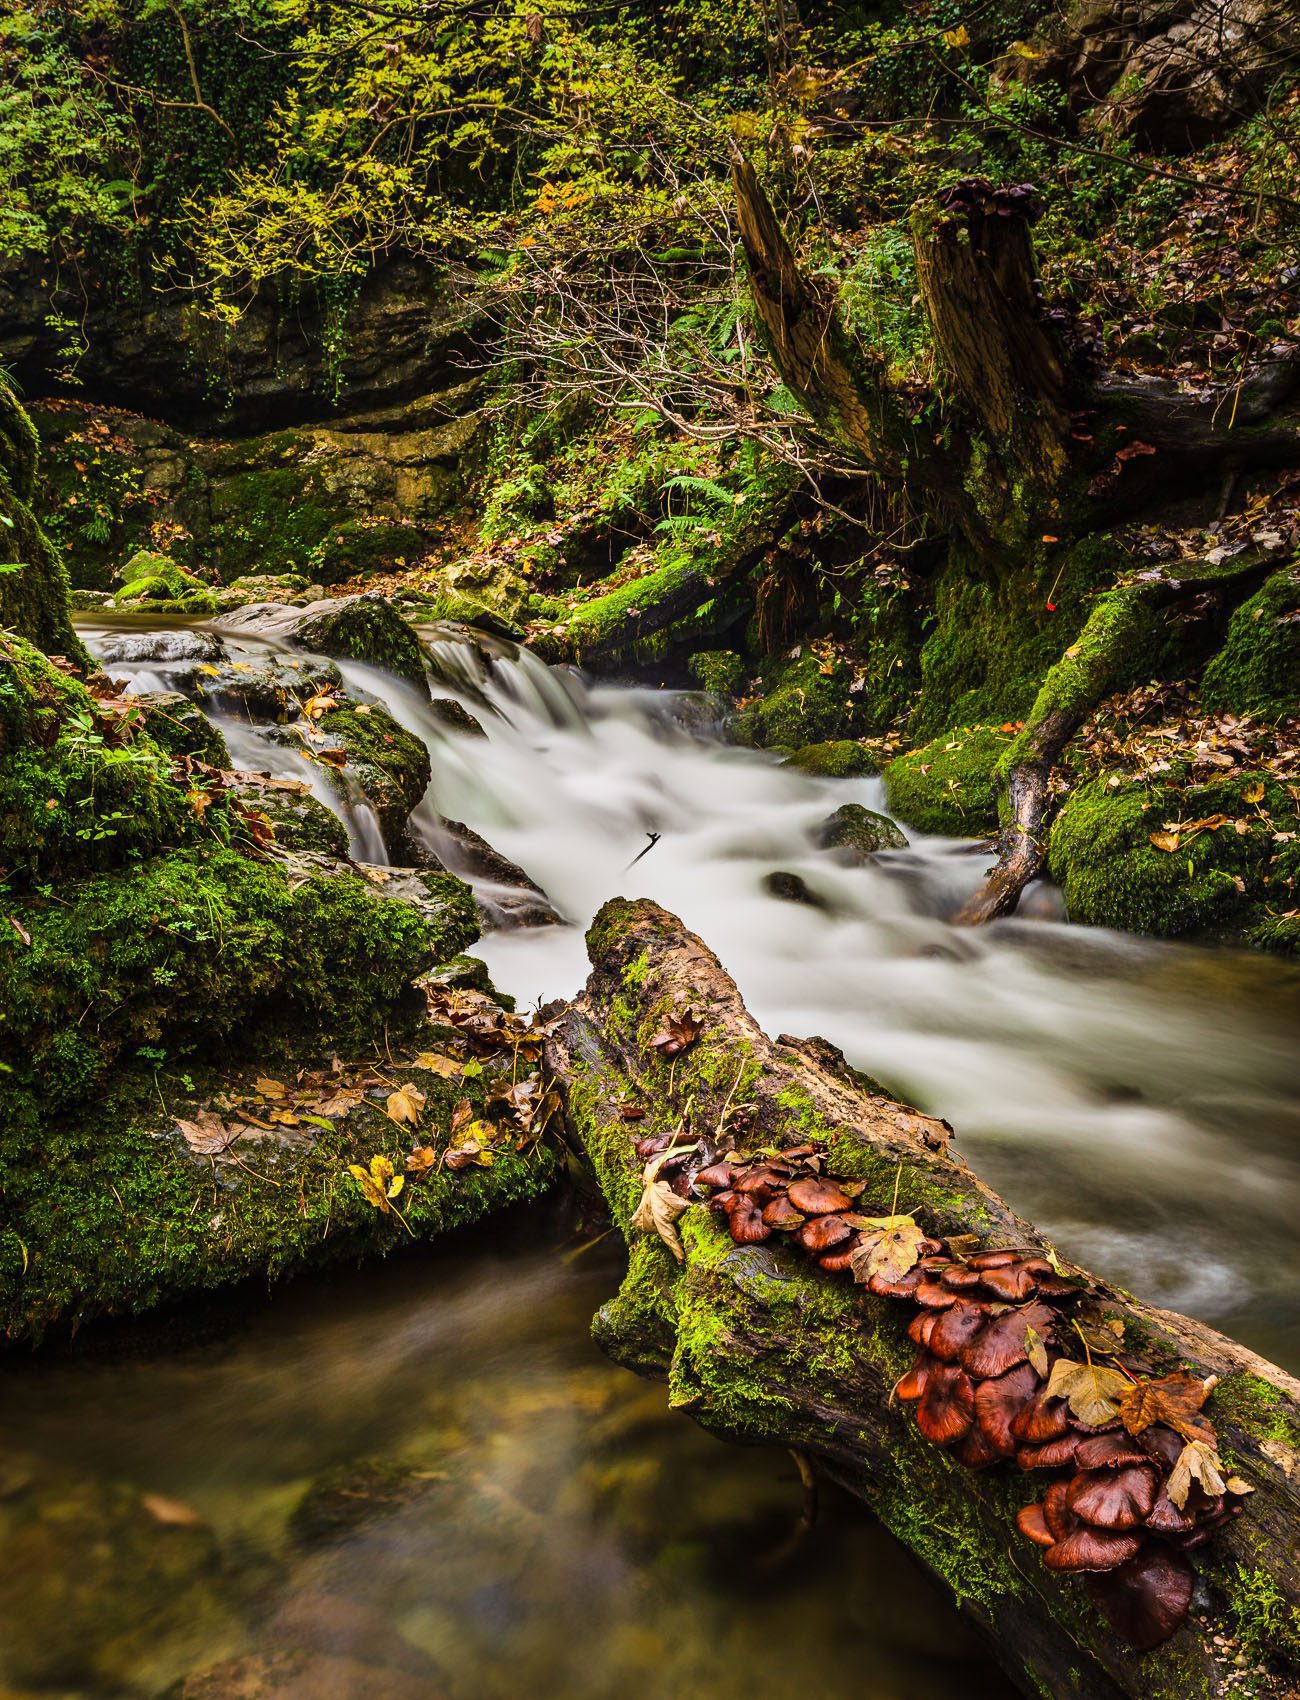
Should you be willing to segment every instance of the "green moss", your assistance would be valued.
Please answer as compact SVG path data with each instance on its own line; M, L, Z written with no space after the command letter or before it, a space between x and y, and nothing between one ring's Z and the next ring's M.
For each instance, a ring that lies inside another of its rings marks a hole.
M831 741L841 742L863 734L869 729L861 700L850 690L854 671L838 656L827 667L815 654L807 653L769 668L765 677L765 695L736 718L734 734L738 741L765 747L783 746L797 750Z
M371 664L423 689L426 681L423 652L415 634L386 598L370 593L341 599L308 609L295 630L295 639L306 647L332 657L344 657Z
M1274 574L1263 587L1234 613L1224 645L1206 669L1201 688L1201 703L1213 712L1252 713L1269 719L1300 714L1300 569L1295 563Z
M30 505L34 489L38 443L35 429L6 382L0 376L0 628L10 628L50 653L62 654L74 662L85 663L88 659L72 628L68 612L68 584L63 562L33 515Z
M328 777L344 795L357 783L379 818L387 842L394 850L404 834L410 813L422 798L432 776L428 749L418 737L402 728L384 708L374 707L363 713L354 708L332 709L316 723L332 747L343 748L348 760L343 769L327 768Z
M1290 1417L1288 1403L1277 1387L1262 1378L1240 1370L1222 1379L1213 1391L1214 1412L1254 1440L1279 1442L1300 1451L1300 1424Z
M812 775L833 778L844 778L868 775L877 771L877 764L870 753L860 744L852 740L834 740L804 746L795 750L786 763Z
M731 650L700 651L688 657L687 666L689 672L699 686L704 690L725 696L737 694L744 683L746 674L745 663L740 655Z
M1246 773L1185 789L1125 784L1114 788L1105 775L1075 788L1052 826L1048 849L1049 871L1062 887L1072 920L1164 936L1234 937L1266 921L1270 911L1292 909L1293 846L1275 847L1274 831L1295 831L1297 807L1287 791L1268 775ZM1189 823L1225 815L1221 828L1178 831L1179 823ZM1175 845L1170 850L1151 843L1153 834ZM1262 787L1257 805L1245 797Z
M978 836L995 830L998 823L998 791L996 776L999 763L1012 744L1012 735L991 725L962 727L895 760L885 771L884 780L890 810L906 823L921 831L952 836Z
M1280 1590L1273 1573L1259 1566L1249 1567L1238 1565L1228 1594L1233 1626L1246 1653L1256 1660L1276 1660L1288 1651L1292 1656L1300 1652L1300 1610Z
M114 603L121 606L164 605L168 611L211 612L215 610L215 601L210 587L170 557L148 550L139 550L121 566L116 576L123 587L114 596Z

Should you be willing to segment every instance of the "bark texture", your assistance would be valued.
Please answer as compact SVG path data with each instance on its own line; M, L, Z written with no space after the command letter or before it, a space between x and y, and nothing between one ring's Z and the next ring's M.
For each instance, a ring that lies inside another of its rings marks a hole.
M1201 1592L1191 1620L1158 1651L1138 1657L1117 1640L1075 1581L1053 1579L1014 1528L1015 1511L1036 1496L1034 1479L1006 1467L971 1475L921 1436L889 1392L913 1357L898 1305L818 1271L785 1245L735 1246L717 1217L694 1207L679 1219L686 1260L630 1225L643 1187L637 1139L682 1127L724 1151L812 1141L825 1147L827 1172L866 1179L870 1196L889 1196L895 1181L928 1233L977 1235L982 1245L1043 1247L1045 1242L951 1152L947 1126L891 1099L823 1041L765 1037L717 960L676 918L650 902L615 901L604 907L588 935L593 971L583 995L565 1012L549 1044L548 1064L565 1088L568 1135L593 1169L630 1246L629 1277L595 1322L598 1339L620 1362L668 1381L673 1403L725 1437L798 1447L870 1504L887 1526L941 1576L992 1634L1014 1679L1025 1691L1070 1700L1217 1695L1231 1670L1212 1636L1249 1626L1261 1588L1276 1602L1277 1623L1290 1624L1300 1597L1300 1555L1294 1538L1300 1504L1300 1383L1213 1330L1093 1282L1108 1315L1124 1325L1126 1347L1223 1378L1207 1408L1231 1463L1256 1486L1243 1515L1195 1555ZM701 1014L700 1038L672 1059L653 1043L665 1016L690 1004ZM1300 1675L1300 1649L1282 1634L1274 1638L1272 1683Z

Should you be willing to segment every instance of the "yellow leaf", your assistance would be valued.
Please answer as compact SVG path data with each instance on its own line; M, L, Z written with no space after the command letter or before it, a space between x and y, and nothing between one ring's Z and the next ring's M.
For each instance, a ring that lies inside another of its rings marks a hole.
M1156 848L1167 853L1175 852L1179 847L1179 835L1177 831L1164 831L1149 834L1149 842Z
M426 1095L411 1083L406 1083L390 1094L385 1105L386 1113L396 1124L416 1123L426 1101Z
M1256 781L1244 789L1242 793L1243 798L1246 802L1255 804L1263 800L1265 788L1262 781Z
M958 48L968 46L971 38L965 25L959 25L956 29L943 31L943 40L951 47Z
M264 1097L269 1098L283 1098L286 1090L282 1083L270 1078L260 1077L253 1082L254 1090Z
M444 1078L458 1078L462 1073L462 1064L456 1059L439 1053L423 1052L412 1060L411 1066Z
M305 717L313 720L318 719L326 713L339 706L337 698L327 691L314 694L302 705L302 712Z

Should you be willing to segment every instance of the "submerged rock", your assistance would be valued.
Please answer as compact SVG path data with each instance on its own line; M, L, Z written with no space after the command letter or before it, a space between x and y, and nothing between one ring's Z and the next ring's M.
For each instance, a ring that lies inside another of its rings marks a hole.
M476 897L484 924L501 929L555 925L563 919L545 892L520 868L464 823L444 818L439 829L439 860L450 872L477 884Z
M857 804L844 804L819 824L812 833L817 848L834 852L836 860L846 865L862 865L880 850L898 850L907 848L908 839L894 821L883 815Z
M774 870L763 877L762 886L767 894L780 900L804 905L824 911L829 910L830 906L825 899L813 892L801 875L785 870Z
M432 718L446 729L472 736L486 737L483 727L479 722L464 706L454 699L446 697L435 697L432 702Z
M196 629L142 631L114 635L99 650L99 663L103 667L150 662L167 663L182 661L218 662L228 660L228 655L221 639L213 632Z
M338 1539L371 1522L389 1516L422 1497L437 1484L437 1477L412 1465L381 1459L361 1459L342 1464L326 1471L311 1484L290 1517L290 1529L295 1541L307 1547Z
M446 1689L424 1677L388 1667L379 1667L348 1657L297 1651L264 1653L230 1660L192 1675L168 1691L165 1700L446 1700Z

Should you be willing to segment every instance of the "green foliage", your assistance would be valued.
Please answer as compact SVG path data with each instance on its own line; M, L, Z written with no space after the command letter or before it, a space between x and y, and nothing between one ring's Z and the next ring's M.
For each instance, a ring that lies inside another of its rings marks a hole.
M1234 612L1224 646L1208 665L1202 681L1201 698L1206 709L1274 718L1300 713L1300 565L1293 564L1274 574L1256 594L1246 601Z

